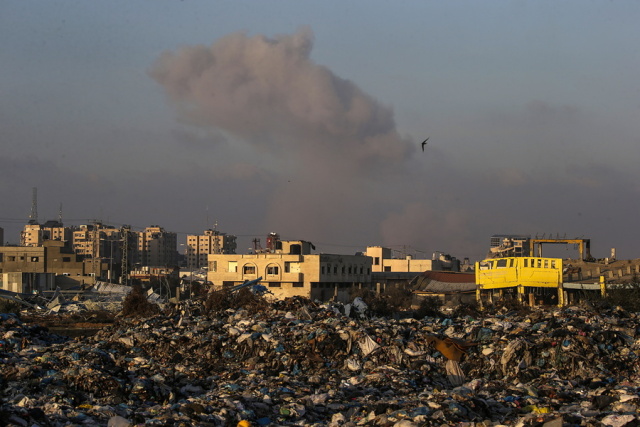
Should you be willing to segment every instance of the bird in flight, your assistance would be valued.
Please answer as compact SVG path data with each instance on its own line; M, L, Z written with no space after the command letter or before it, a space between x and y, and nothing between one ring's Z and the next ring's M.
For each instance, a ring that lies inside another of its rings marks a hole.
M422 146L422 150L424 153L425 148L425 144L426 146L428 139L429 141L429 137L427 138L423 141L421 145Z

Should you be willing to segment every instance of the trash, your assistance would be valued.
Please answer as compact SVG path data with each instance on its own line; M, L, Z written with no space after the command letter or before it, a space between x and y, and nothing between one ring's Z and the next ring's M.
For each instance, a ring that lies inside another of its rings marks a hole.
M44 327L20 321L17 317L0 314L0 419L12 425L96 425L122 427L131 425L296 426L386 425L528 426L596 425L617 426L639 422L640 317L635 313L574 307L513 311L500 310L482 315L416 319L370 318L362 314L347 316L343 307L332 303L323 305L301 298L269 302L269 308L252 314L240 307L208 314L196 301L144 318L120 318L91 336L73 339L51 333Z

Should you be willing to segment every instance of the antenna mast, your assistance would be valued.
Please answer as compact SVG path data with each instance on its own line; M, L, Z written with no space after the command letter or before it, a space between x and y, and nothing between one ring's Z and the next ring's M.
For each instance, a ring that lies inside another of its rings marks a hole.
M37 187L33 187L32 190L32 200L31 213L29 219L29 223L32 224L36 224L38 223L37 202Z

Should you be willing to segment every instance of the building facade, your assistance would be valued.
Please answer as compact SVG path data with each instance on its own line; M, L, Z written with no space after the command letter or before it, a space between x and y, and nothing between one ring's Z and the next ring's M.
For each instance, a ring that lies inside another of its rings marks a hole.
M432 259L416 258L409 255L402 258L394 258L390 248L378 246L371 246L366 249L365 255L372 258L372 271L375 273L421 273L425 271L459 271L460 263L457 259L441 252L434 252Z
M305 241L279 241L275 252L265 252L250 254L209 254L208 280L216 288L231 287L249 281L258 279L277 299L298 296L324 301L333 300L345 302L349 300L352 289L369 286L371 282L371 257L361 255L311 254L312 245Z
M132 232L136 238L137 243L132 253L132 257L133 263L142 266L148 266L157 267L166 266L170 267L177 266L177 234L172 232L167 232L161 227L156 225L152 225L139 232Z
M86 260L74 253L60 241L50 240L44 242L41 247L7 246L0 247L0 273L22 273L25 277L42 273L52 273L55 278L55 285L63 288L67 288L79 285L91 285L95 282L95 278L106 274L106 264L100 261Z
M47 240L55 240L63 242L70 247L72 243L73 235L73 228L65 227L60 221L48 221L43 224L40 224L34 221L31 221L24 226L22 231L20 234L20 245L23 246L33 247L42 246L43 242Z
M207 229L202 235L188 235L185 252L187 267L194 270L208 266L208 256L211 254L235 254L237 246L236 240L236 236L221 233L216 230Z

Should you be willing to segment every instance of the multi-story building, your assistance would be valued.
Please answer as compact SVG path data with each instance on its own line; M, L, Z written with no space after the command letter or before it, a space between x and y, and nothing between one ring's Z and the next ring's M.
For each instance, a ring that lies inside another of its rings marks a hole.
M345 302L349 300L352 289L368 286L371 282L371 258L361 255L311 254L312 243L304 241L278 241L276 252L264 251L252 254L208 254L208 281L213 283L214 288L232 287L255 279L262 278L260 282L277 298L282 299L287 297L300 296L324 301L332 299Z
M42 224L32 221L25 225L20 236L20 246L34 247L41 246L45 240L55 240L64 242L68 246L70 247L73 235L73 229L69 227L65 227L61 222L52 220Z
M140 232L132 232L136 237L137 243L132 254L132 259L134 263L143 266L159 267L164 266L172 267L177 265L177 234L172 232L166 232L163 228L156 225L153 225Z
M82 225L72 233L73 245L73 250L79 255L91 258L117 258L119 251L121 237L121 233L120 229L97 222L92 223L94 224Z
M199 269L208 265L208 255L213 254L235 254L237 245L236 242L236 236L223 233L214 230L208 229L201 235L188 235L185 253L187 265L190 269Z
M0 274L12 274L12 282L17 281L23 283L19 290L14 286L4 289L22 292L29 292L33 290L50 290L48 289L41 289L42 285L34 286L40 281L32 279L38 275L51 273L54 277L54 285L66 288L81 285L90 285L94 283L96 278L102 276L106 273L107 264L100 262L94 263L89 260L85 261L71 250L65 246L63 241L47 240L40 247L17 246L0 246ZM17 272L20 278L16 279ZM50 283L47 279L46 283Z

